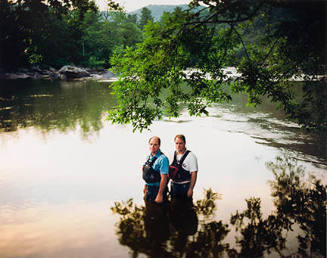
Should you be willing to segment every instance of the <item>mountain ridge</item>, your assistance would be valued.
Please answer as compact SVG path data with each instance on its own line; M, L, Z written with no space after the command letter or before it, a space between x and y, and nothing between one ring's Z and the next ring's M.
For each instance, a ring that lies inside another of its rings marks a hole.
M176 7L180 7L183 11L184 10L190 7L186 4L178 5L152 5L152 4L130 12L127 14L137 14L138 18L140 18L142 9L144 8L148 8L151 12L152 17L153 15L154 21L156 21L160 20L161 17L164 12L173 12Z

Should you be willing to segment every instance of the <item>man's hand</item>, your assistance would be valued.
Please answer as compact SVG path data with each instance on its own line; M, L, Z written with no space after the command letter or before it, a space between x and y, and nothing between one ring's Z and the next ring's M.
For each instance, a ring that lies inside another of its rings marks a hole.
M188 190L187 195L188 198L192 198L193 194L193 189L195 185L197 177L197 171L193 171L192 173L191 171L191 179L190 186Z
M187 193L187 197L190 198L192 198L193 194L193 189L190 188Z
M155 202L158 203L162 203L163 201L163 194L165 193L165 189L167 185L167 175L165 174L161 174L161 179L158 193L155 199Z
M163 198L162 194L157 193L159 194L156 196L155 202L158 203L162 203L163 202Z

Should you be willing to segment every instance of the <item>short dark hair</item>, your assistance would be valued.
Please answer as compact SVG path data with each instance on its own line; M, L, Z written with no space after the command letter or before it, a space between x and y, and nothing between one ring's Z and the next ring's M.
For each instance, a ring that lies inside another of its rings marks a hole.
M149 139L148 143L150 143L151 140L155 138L158 139L158 143L160 147L161 143L161 141L159 137L157 136L153 136Z
M184 135L183 134L179 134L175 136L174 140L175 142L176 138L177 138L181 139L186 145L186 140Z

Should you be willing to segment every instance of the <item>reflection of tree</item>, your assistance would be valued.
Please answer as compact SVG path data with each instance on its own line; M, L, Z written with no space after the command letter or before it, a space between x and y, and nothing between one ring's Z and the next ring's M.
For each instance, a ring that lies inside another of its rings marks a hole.
M199 226L197 214L201 217L206 218L213 214L216 207L215 202L217 198L217 194L213 193L211 189L206 191L205 198L196 202L195 208L192 203L193 202L176 199L171 200L170 208L171 210L170 215L171 223L175 231L170 240L171 246L173 246L173 257L216 257L223 253L226 247L226 246L220 242L224 239L228 232L227 225L224 225L221 221L217 222L213 221L202 220Z
M305 173L304 168L300 166L296 166L295 162L286 158L283 159L278 157L275 163L269 162L268 166L274 174L275 180L270 182L274 199L274 203L277 208L277 216L279 221L282 221L284 228L291 230L294 224L298 224L302 230L302 234L298 235L298 239L300 244L299 251L301 254L306 255L306 251L310 251L310 254L315 253L326 255L326 207L327 205L326 186L321 183L322 182L311 175L307 181L303 180Z
M191 203L176 199L171 201L167 206L154 205L150 205L138 207L131 199L126 202L116 202L114 207L110 209L121 216L119 223L117 225L117 234L121 244L130 247L133 252L133 257L137 257L140 252L152 257L216 257L221 255L228 245L221 243L228 232L227 226L221 222L209 222L202 220L198 228L198 220L197 215L205 217L212 216L216 206L215 201L218 196L209 189L204 199L197 202L195 206Z
M228 229L228 225L222 223L222 221L214 221L207 223L201 223L200 228L196 235L195 241L189 241L187 248L186 257L221 257L228 248L230 245L222 243L222 242L227 235L229 231Z
M23 128L33 126L39 128L44 131L49 131L55 129L62 131L73 130L80 126L83 136L93 131L98 131L103 127L102 122L102 116L106 110L110 109L114 99L107 94L109 90L106 84L101 84L95 81L80 82L80 81L73 82L45 81L28 81L22 88L21 82L9 81L7 86L0 90L0 131L15 131L19 128Z
M126 202L117 203L110 209L114 212L122 216L118 227L117 234L119 237L119 242L123 245L129 246L133 252L133 257L137 257L139 253L143 253L153 257L167 257L168 252L166 251L167 247L165 243L169 236L169 229L167 213L167 207L160 205L150 204L146 207L143 206L139 207L133 203L132 198Z
M236 214L231 216L231 224L235 226L236 230L241 232L241 238L236 237L236 242L241 248L239 255L241 257L262 257L265 251L270 252L271 249L273 249L277 252L285 247L285 239L282 235L282 229L280 225L275 216L271 215L265 220L262 218L261 207L261 202L259 198L251 198L246 200L247 204L247 209L240 214L237 210ZM233 249L233 253L237 253L237 251Z
M266 165L273 172L274 180L270 181L272 192L271 194L274 199L274 204L276 208L266 219L262 218L260 199L256 198L247 199L247 209L241 213L237 212L231 218L231 222L241 234L241 239L236 238L236 243L242 248L238 254L240 257L258 257L263 256L265 251L269 253L273 250L283 256L282 251L286 248L287 238L287 232L294 230L294 226L298 225L302 232L299 232L297 236L299 243L298 253L304 256L321 255L326 256L326 186L322 185L321 181L312 176L306 182L304 178L305 172L302 166L296 166L295 160L291 160L286 157L277 157L276 162L270 162Z
M296 232L299 243L298 251L293 255L312 256L318 257L326 256L326 186L319 180L312 176L305 180L303 168L287 158L278 157L275 162L271 162L266 165L274 173L274 180L270 181L275 208L265 219L261 211L261 202L259 198L253 198L247 199L247 209L241 212L237 211L231 216L230 223L240 235L235 236L236 248L230 248L228 244L223 242L229 231L228 225L213 219L216 208L216 200L220 197L210 189L206 191L203 199L196 201L196 205L178 200L171 200L168 206L140 207L136 206L132 201L117 203L111 208L113 212L119 214L121 218L117 225L117 233L120 243L131 248L134 258L140 253L146 254L150 257L220 257L224 256L235 257L262 257L272 252L283 257L290 254L287 248L289 230L293 232L296 225L300 228L300 232Z
M145 207L139 207L134 204L132 198L126 202L122 202L120 203L116 202L114 207L110 208L113 212L119 214L121 217L120 222L118 226L117 234L119 237L119 241L122 245L126 245L130 247L133 251L133 257L137 257L137 254L145 248L147 247L148 242L146 242L145 228L143 219L144 215Z

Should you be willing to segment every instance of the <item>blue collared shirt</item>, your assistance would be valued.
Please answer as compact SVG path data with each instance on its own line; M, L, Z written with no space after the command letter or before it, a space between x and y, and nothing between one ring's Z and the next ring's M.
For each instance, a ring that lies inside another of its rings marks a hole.
M146 158L149 159L150 157L150 162L155 157L157 158L152 167L155 170L160 172L160 174L164 174L167 175L169 171L169 162L167 157L162 153L160 149L159 149L157 153L153 156L151 154ZM146 183L146 185L155 186L159 186L160 184L160 182L156 182L154 183Z

